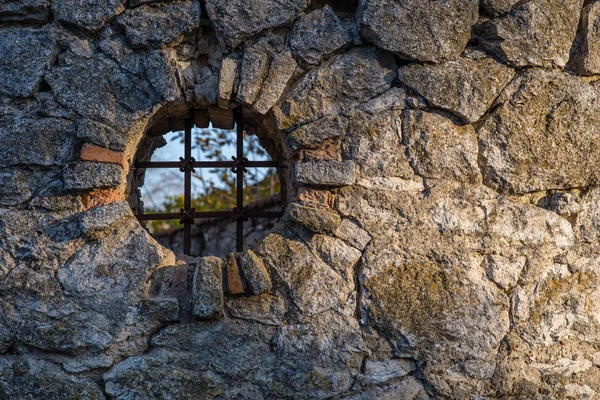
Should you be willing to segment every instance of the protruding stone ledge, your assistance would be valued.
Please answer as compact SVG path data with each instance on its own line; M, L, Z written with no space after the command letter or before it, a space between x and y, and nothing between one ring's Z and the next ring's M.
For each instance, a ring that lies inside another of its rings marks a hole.
M336 213L324 206L291 203L286 210L286 214L289 219L315 232L332 235L339 227L341 220L340 216Z
M297 182L305 185L331 187L340 187L353 185L356 180L355 165L353 161L321 161L317 162L297 163L294 168L294 174Z
M248 250L239 256L239 263L248 287L248 291L252 294L257 295L270 291L272 286L271 280L268 272L261 258L256 255L252 250Z

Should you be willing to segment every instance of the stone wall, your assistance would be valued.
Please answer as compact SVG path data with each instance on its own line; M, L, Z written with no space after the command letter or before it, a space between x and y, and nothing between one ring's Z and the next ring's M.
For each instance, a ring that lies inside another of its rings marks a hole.
M599 2L579 0L372 0L351 1L269 0L155 1L151 0L0 0L0 398L21 399L485 399L592 399L600 392L600 221L598 176L600 153L600 91ZM150 237L133 216L138 175L130 165L148 140L180 126L192 108L199 126L231 127L233 108L242 106L249 131L258 135L273 159L281 161L286 215L254 249L220 258L191 258L173 254Z

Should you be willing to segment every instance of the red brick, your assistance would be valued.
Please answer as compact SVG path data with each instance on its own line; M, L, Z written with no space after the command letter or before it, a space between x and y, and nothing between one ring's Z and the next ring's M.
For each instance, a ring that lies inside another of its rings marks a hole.
M122 165L126 170L128 166L124 152L116 152L108 149L93 145L89 144L85 144L82 149L81 154L81 160L88 161L92 161L106 163L112 163Z

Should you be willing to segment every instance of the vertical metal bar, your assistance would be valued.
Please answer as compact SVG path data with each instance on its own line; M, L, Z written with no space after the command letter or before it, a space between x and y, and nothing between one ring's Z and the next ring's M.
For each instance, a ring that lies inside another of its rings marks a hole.
M244 132L243 119L243 112L240 106L236 111L237 142L236 156L238 161L244 159L243 148L243 136ZM244 209L244 195L243 191L244 187L244 167L240 166L237 170L237 174L236 178L237 182L236 193L236 206L240 212ZM243 252L243 224L244 222L242 218L239 218L236 223L236 252Z
M190 115L185 121L185 137L184 141L185 150L184 159L189 162L192 156L192 137L191 132L193 121L193 115ZM186 168L184 174L184 211L188 213L191 208L191 172L190 168ZM189 256L191 252L191 227L192 223L187 218L184 222L184 253Z

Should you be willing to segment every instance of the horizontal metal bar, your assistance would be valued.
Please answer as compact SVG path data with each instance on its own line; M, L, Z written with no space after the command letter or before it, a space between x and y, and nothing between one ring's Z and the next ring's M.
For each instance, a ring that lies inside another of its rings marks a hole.
M233 161L197 161L187 164L193 168L232 168L238 165ZM180 161L175 162L167 161L155 162L151 161L149 162L136 162L134 165L135 168L180 168L184 166ZM248 161L243 164L244 167L249 168L276 167L282 167L278 161Z
M135 215L141 221L168 220L178 220L182 218L182 213L150 213L148 214ZM233 211L215 211L213 212L196 212L192 213L192 217L196 219L219 218L231 218L239 214ZM258 211L248 210L246 214L250 218L278 218L282 217L284 213L279 211Z

